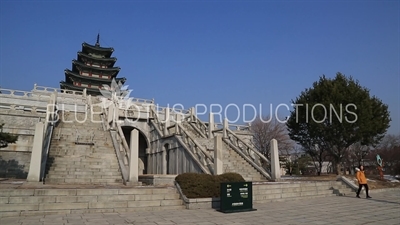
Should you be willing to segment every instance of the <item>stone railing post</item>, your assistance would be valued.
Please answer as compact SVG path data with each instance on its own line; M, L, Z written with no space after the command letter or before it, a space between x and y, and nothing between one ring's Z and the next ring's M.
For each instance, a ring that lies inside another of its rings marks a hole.
M178 113L176 114L175 129L175 134L177 134L177 136L180 132L179 128L179 124L181 124L182 116L182 115Z
M225 117L224 119L223 124L223 138L227 138L227 130L229 126L228 121Z
M209 115L208 133L208 137L210 140L213 136L213 132L215 125L214 120L214 116L212 112L210 112Z
M42 155L43 139L44 135L43 133L44 129L44 125L42 122L38 122L35 127L35 131L32 150L31 155L30 165L28 174L27 179L28 182L40 182L40 177L41 163Z
M167 152L168 150L164 147L163 146L162 157L162 174L166 175L167 173Z
M130 147L129 166L129 183L132 184L136 184L138 181L138 160L139 154L138 156L139 148L139 132L137 129L133 129L131 132L130 139Z
M168 135L168 128L170 125L170 111L169 107L168 107L164 109L164 116L165 114L164 123L164 131L163 129L164 136Z
M115 106L114 103L113 103L109 105L108 110L107 120L107 124L109 124L114 122L114 116L115 118L114 114L115 108L114 110ZM111 129L115 128L114 127L113 123L110 128Z
M191 122L196 122L196 109L197 108L193 107L191 109Z
M222 140L221 135L216 135L214 138L214 171L215 175L223 174L223 155Z
M279 154L278 149L278 144L276 139L272 139L270 142L271 161L271 178L275 181L279 181L281 177L280 170Z

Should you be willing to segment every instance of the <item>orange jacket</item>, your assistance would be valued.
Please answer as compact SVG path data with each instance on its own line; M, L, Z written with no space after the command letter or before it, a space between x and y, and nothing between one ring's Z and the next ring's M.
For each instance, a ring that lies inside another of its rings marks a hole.
M365 176L364 171L359 171L356 173L356 177L357 179L359 184L367 184L367 180Z

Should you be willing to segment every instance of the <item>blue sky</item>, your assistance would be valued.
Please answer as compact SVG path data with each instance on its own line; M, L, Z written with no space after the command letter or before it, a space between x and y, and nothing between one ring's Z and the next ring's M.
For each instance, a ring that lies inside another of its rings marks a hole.
M116 65L122 68L118 77L125 77L134 97L153 99L162 106L180 103L186 108L202 104L210 111L211 104L221 104L230 120L235 120L238 111L233 107L225 108L231 102L241 107L245 104L253 105L267 115L271 107L274 111L278 104L288 104L322 75L333 77L339 72L352 76L390 107L392 121L389 133L400 134L400 110L399 81L400 61L399 30L400 6L399 1L9 1L1 0L0 5L0 87L30 91L35 83L42 86L59 87L59 82L64 79L64 69L71 68L71 61L76 58L83 42L94 44L99 31L101 45L115 47L114 56L118 58ZM282 117L288 115L289 111L282 107L279 111ZM246 110L246 118L253 117L252 111Z

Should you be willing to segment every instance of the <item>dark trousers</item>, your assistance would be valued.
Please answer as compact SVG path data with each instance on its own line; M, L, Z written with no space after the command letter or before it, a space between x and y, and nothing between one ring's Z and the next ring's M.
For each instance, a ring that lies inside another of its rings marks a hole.
M363 185L365 187L366 195L367 196L369 196L368 192L369 188L368 190L368 185L366 184L359 184L359 188L357 192L357 195L358 197L361 191Z

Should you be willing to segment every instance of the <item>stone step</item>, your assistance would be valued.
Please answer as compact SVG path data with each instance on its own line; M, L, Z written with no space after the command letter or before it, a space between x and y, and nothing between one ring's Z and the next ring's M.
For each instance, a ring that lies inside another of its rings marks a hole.
M55 167L62 167L73 168L71 167L78 168L91 168L88 166L104 166L104 168L119 168L119 164L115 162L100 162L102 161L95 162L91 162L73 161L61 161L57 160L57 161L50 162L48 165L48 168Z
M73 154L67 154L63 155L57 154L50 155L52 158L53 156L55 160L62 160L77 159L75 158L82 159L80 161L84 162L97 161L104 161L109 162L116 161L116 155L111 153L87 153L85 154L77 154L71 155ZM79 160L71 160L73 161L77 161Z
M91 148L79 148L73 145L75 145L76 144L69 146L51 146L50 149L49 154L57 155L60 154L66 154L73 153L86 155L87 154L113 154L111 153L115 154L115 151L109 147L107 146L102 147L98 147L98 148L95 146Z
M52 171L59 172L72 172L76 171L83 172L94 172L98 173L107 172L114 172L121 171L118 169L108 169L86 168L54 168L50 167L49 169L48 167L48 172Z
M81 138L93 138L93 140L100 141L105 139L103 138L107 138L108 140L112 139L108 136L103 134L95 133L93 137L93 135L91 131L88 131L88 133L80 133L77 135L75 132L76 131L71 131L66 134L66 133L63 129L63 133L59 134L55 130L53 138L57 139L58 137L65 140L69 140L69 139L73 140L77 138L77 136L79 136Z
M54 165L56 166L51 165L47 167L46 168L50 171L74 171L80 171L84 170L91 171L119 171L119 165L117 164L111 165L113 166L103 165L84 165L86 166L78 165L67 165L63 164L65 165Z
M131 195L155 195L164 194L168 195L173 194L177 194L176 188L172 187L149 187L145 186L133 187L125 187L127 186L116 188L99 189L93 188L84 188L84 186L81 188L50 188L26 189L3 189L0 193L0 197L21 196L84 196L111 196L120 195L124 196Z
M98 161L98 163L94 164L95 163L90 164L88 163L79 165L77 164L61 164L56 162L58 161L55 161L51 163L51 167L49 168L62 168L60 169L67 168L84 168L103 169L117 169L119 168L119 164L116 162L109 162L108 164L108 160L106 163L99 163L102 161Z
M113 175L102 175L101 173L95 174L57 174L53 174L49 173L46 177L47 179L56 178L60 178L75 179L73 178L80 179L88 179L86 178L93 179L113 179L118 180L116 179L121 179L121 174Z
M46 184L109 184L107 185L116 184L123 184L122 177L118 179L105 179L107 178L101 179L93 179L89 176L86 178L46 178L45 181Z
M38 215L49 214L53 214L101 212L123 212L148 210L184 209L183 203L175 189L171 188L125 188L117 189L112 189L5 189L0 192L0 213L4 216Z
M223 160L223 164L224 172L233 172L241 174L247 181L259 181L266 180L266 178L259 172L249 163L237 153L232 149L224 142L223 141L223 145L225 149L225 152Z
M106 176L121 176L121 172L117 171L115 172L109 171L110 172L104 171L59 171L49 170L48 173L48 175L84 175L93 175L100 174Z

